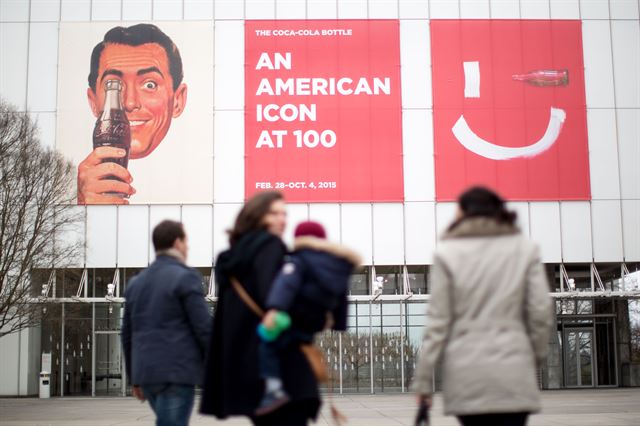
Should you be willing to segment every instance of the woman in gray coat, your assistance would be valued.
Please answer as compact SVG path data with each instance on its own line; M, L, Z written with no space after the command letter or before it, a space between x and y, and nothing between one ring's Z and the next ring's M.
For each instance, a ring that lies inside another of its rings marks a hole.
M537 247L523 236L515 225L516 214L506 210L504 201L495 193L485 188L473 188L460 195L458 217L445 234L435 256L432 278L433 284L428 312L428 320L414 383L419 402L430 405L433 388L433 368L442 357L444 381L443 394L446 414L456 415L463 425L525 425L528 414L540 410L536 370L545 357L552 318L552 308L546 276L540 261Z

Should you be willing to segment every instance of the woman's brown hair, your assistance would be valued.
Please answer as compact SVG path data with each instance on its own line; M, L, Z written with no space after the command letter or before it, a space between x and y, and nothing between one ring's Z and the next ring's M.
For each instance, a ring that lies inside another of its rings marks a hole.
M278 191L264 191L257 194L247 200L237 217L233 227L229 232L229 241L232 246L244 235L249 232L257 230L264 229L263 219L269 211L273 202L280 200L284 200L283 194Z

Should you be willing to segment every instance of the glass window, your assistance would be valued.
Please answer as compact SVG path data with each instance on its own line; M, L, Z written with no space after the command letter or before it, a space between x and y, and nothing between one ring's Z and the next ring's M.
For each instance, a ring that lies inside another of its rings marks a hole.
M363 270L357 272L351 275L350 284L350 295L366 295L370 293L370 267L364 267Z
M407 266L407 270L408 276L409 286L411 290L414 294L427 294L429 289L429 268L426 266Z
M375 269L376 276L375 281L382 284L382 294L403 294L402 267L400 266L377 266Z

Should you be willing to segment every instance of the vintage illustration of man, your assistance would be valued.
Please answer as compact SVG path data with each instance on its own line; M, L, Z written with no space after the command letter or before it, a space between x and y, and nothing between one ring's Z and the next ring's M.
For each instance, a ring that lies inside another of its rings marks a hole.
M112 160L127 157L132 160L144 158L152 154L165 137L173 119L179 117L185 108L187 97L187 85L182 82L183 76L182 61L179 50L172 40L155 25L147 24L139 24L128 27L114 27L106 33L103 40L95 46L92 53L87 95L92 112L99 119L110 102L105 103L107 91L104 83L114 80L120 81L116 95L120 95L110 107L124 109L130 128L130 148L118 147L114 143L98 147L94 136L94 149L78 166L78 204L118 204L127 203L127 197L136 193L132 175L121 163Z
M136 23L104 22L79 23L71 22L60 24L58 56L58 88L56 122L56 148L77 167L77 187L71 188L79 205L104 204L140 204L211 203L213 198L213 26L208 22L189 22Z

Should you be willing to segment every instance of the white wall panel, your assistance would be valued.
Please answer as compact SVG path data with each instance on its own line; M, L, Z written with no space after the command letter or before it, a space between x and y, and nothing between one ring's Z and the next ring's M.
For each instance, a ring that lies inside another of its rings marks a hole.
M95 21L115 21L121 19L121 0L92 0L91 5L91 19Z
M212 238L213 232L212 205L184 205L182 208L182 221L188 238L189 252L187 262L190 266L203 267L210 267L213 263L213 245Z
M0 92L5 100L15 106L21 111L25 111L27 76L28 50L28 24L20 23L3 23L0 27Z
M613 52L613 64L616 108L640 108L640 26L637 20L627 20L625 21L611 21L611 28Z
M639 9L640 5L637 0L609 0L610 6L611 19L638 19L639 15Z
M216 20L221 19L240 19L244 18L244 2L236 0L215 0L215 11L214 15Z
M305 19L306 15L306 3L295 0L276 0L276 19Z
M580 19L580 5L579 0L550 0L550 15L552 19Z
M520 0L520 11L522 19L549 19L550 15L549 4L549 0Z
M507 207L509 210L514 211L517 215L517 220L516 224L520 229L523 235L530 237L529 205L529 202L508 202Z
M611 55L611 39L610 35L609 22L605 21L583 21L582 25L583 45L583 51L585 71L585 89L587 108L610 108L614 107L614 98L613 73Z
M541 260L546 263L556 263L562 261L561 240L560 213L559 203L555 202L532 202L529 207L530 211L530 215L529 219L531 234L531 239L539 245L541 253Z
M342 243L358 252L361 256L365 265L371 265L373 261L372 221L372 209L371 204L363 204L355 203L353 204L342 204L341 210Z
M447 228L452 224L455 219L458 207L456 202L445 202L443 203L436 203L436 245L438 240L443 236Z
M60 17L60 0L31 0L31 22L47 22L58 21Z
M56 122L56 112L44 112L40 113L35 113L31 115L36 120L40 141L42 145L53 149L55 146Z
M404 220L403 205L399 203L375 203L373 206L373 246L374 264L379 265L393 265L404 264Z
M435 197L435 178L433 148L433 131L432 110L404 110L402 115L403 131L404 192L406 201L433 201Z
M229 247L227 230L232 229L236 217L242 207L242 203L230 203L228 204L214 204L213 221L213 253L214 261L220 252L227 249Z
M333 19L337 18L337 0L307 0L307 19Z
M339 19L366 19L367 17L368 9L367 0L339 0L337 5L338 9L337 15Z
M404 207L405 225L404 233L405 237L405 254L406 264L411 265L433 264L433 255L436 245L436 234L435 203L431 202L407 202Z
M331 203L314 203L309 205L309 220L315 221L321 223L324 227L327 234L327 239L334 242L341 242L340 213L340 205Z
M2 0L0 3L0 22L25 22L29 21L29 2L24 0Z
M621 199L640 199L640 113L640 109L618 109L617 114L618 148L619 154L619 169L621 184Z
M245 0L245 9L246 19L274 19L275 15L276 7L275 0Z
M218 21L215 25L215 41L214 96L214 108L218 110L227 109L243 110L244 106L244 21Z
M91 17L91 0L61 0L61 21L89 21Z
M589 109L587 112L587 120L589 136L589 145L591 193L593 199L606 199L619 198L620 194L620 190L618 170L618 154L616 136L616 123L615 110L611 109Z
M181 209L179 205L151 205L149 208L149 221L148 234L149 238L148 242L149 248L149 261L152 262L155 258L155 251L152 242L152 234L154 227L164 220L168 220L181 221Z
M93 205L87 206L86 253L86 266L90 268L93 267L115 267L116 263L117 245L117 206Z
M128 205L128 206L118 206L117 258L117 263L119 267L146 267L149 262L149 247L150 243L149 224L149 206Z
M398 19L398 0L369 0L369 19Z
M458 1L444 0L430 0L430 19L460 19L459 3Z
M400 19L429 19L429 0L399 0L399 15Z
M640 262L640 200L635 200L622 200L623 239L624 243L624 257L627 262Z
M84 267L85 261L85 239L86 217L86 208L83 206L70 206L66 213L71 217L77 220L65 226L61 230L59 243L63 246L68 247L74 245L78 246L78 251L69 264L63 265L66 267Z
M592 234L590 202L560 202L561 224L562 248L562 255L564 263L581 262L592 262L593 257L592 244Z
M581 0L580 5L581 19L609 19L609 6L608 1L604 0Z
M33 112L52 111L56 111L57 71L58 39L58 23L39 23L30 25L29 60L28 78L27 109Z
M430 42L429 21L405 20L400 22L400 47L401 69L402 99L402 104L403 108L431 108L432 102L431 77Z
M307 204L287 204L286 211L287 209L287 225L283 237L283 239L287 245L291 248L294 240L294 232L297 225L301 222L309 220L309 208Z
M490 0L491 19L520 19L520 7L519 0Z
M490 15L490 7L489 0L460 0L460 15L461 19L489 19Z
M0 395L5 396L15 396L20 394L19 377L20 353L20 333L13 333L0 338L0 358L2 362L0 369Z
M212 20L214 17L214 0L184 0L184 20Z
M244 198L244 113L240 111L217 111L214 116L214 198L215 202L242 202Z
M122 9L122 19L126 21L152 20L152 0L128 0L123 2Z
M619 200L593 200L591 204L591 209L593 240L593 256L595 262L619 262L623 260L622 218L621 217L621 205Z
M153 7L152 14L154 20L182 20L183 16L183 5L182 0L153 0Z

